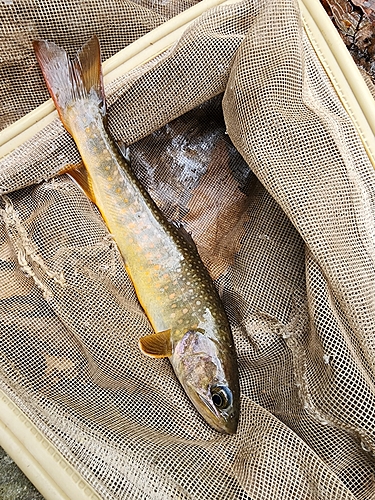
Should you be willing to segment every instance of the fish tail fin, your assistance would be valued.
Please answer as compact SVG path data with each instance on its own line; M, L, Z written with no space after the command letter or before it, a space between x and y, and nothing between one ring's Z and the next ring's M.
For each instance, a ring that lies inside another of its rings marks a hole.
M98 108L103 117L105 116L105 100L101 65L100 48L98 39L95 34L82 48L77 54L76 58L71 60L66 51L54 43L43 40L37 40L33 41L33 45L37 60L40 66L49 91L64 126L71 134L71 128L69 122L69 114L66 109L78 101L97 99L98 104Z

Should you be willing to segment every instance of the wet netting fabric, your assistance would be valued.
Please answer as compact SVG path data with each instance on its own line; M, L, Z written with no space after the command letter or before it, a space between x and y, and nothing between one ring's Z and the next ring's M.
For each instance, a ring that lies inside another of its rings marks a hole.
M138 349L138 337L151 333L117 248L98 211L68 176L55 174L80 159L74 144L58 119L0 162L0 387L103 499L236 499L367 500L375 498L375 378L375 172L352 123L332 87L304 31L298 4L292 0L242 0L217 6L198 18L175 44L157 58L117 79L106 88L111 135L129 144L133 168L163 212L190 232L223 300L234 335L240 371L241 417L237 434L228 437L211 429L194 409L179 384L167 359L156 360L145 357ZM1 79L0 98L2 129L49 98L30 44L35 37L52 40L73 54L95 33L99 36L104 60L195 2L148 0L65 1L17 0L1 2Z

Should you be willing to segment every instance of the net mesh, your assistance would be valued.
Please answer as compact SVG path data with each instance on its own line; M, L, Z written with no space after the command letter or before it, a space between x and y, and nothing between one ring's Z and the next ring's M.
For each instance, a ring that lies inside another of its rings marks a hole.
M375 299L374 260L375 173L352 124L339 101L304 32L297 3L292 0L245 0L215 8L202 15L167 52L114 82L106 89L109 107L109 125L113 136L130 144L133 168L168 219L181 222L193 237L221 295L231 323L238 354L241 390L241 418L236 436L222 436L205 424L185 396L168 361L147 359L138 349L138 337L152 332L123 266L118 250L98 211L67 176L54 176L67 165L79 161L74 143L57 120L0 162L1 207L0 246L1 345L0 386L103 498L154 499L375 499L374 464L375 394L374 379ZM43 2L22 0L2 3L2 63L1 114L3 128L45 100L47 93L31 50L32 38L48 38L74 52L96 31L106 57L195 2L129 2Z

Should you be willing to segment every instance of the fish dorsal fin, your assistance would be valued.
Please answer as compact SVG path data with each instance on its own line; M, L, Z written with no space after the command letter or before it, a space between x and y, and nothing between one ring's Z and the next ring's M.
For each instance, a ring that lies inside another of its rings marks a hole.
M171 356L172 354L171 329L145 336L139 339L139 346L142 353L150 357L157 358L162 358Z
M82 162L72 165L67 165L63 170L59 172L60 175L64 174L68 174L82 189L88 198L96 205L96 200L95 195L93 191L92 182L90 175Z
M197 248L195 243L191 235L185 228L182 223L178 221L172 220L171 223L177 230L179 233L190 246L196 250L197 250Z

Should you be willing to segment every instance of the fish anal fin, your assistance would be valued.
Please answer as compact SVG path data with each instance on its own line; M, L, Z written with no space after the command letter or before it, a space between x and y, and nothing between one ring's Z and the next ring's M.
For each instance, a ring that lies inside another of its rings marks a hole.
M139 346L142 353L150 357L155 358L164 358L172 355L171 329L169 329L164 331L145 336L139 339Z
M64 168L61 169L58 173L58 175L70 174L72 170L76 170L81 168L85 168L84 165L82 161L79 161L79 162L72 164L66 164Z
M92 185L92 181L90 175L82 162L79 163L66 165L66 167L59 172L59 175L68 174L81 188L89 199L96 205L96 200Z

